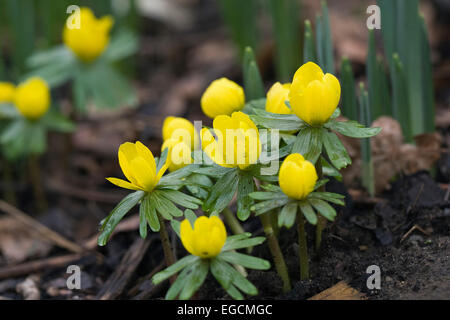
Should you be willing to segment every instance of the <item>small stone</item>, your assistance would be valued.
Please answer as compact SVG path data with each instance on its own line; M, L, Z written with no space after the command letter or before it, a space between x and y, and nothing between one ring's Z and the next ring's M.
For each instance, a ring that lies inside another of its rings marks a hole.
M390 277L388 276L386 276L385 280L386 282L390 282L394 280Z

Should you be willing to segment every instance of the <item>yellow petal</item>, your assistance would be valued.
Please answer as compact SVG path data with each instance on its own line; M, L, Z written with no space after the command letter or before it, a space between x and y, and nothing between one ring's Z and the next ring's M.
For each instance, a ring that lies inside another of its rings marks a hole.
M195 252L193 248L194 236L194 231L190 223L187 219L186 219L181 222L180 229L180 237L183 245L189 253L195 255Z
M133 159L137 157L137 153L135 149L135 145L129 142L122 144L119 148L118 154L119 164L126 178L133 184L138 185L137 179L134 176L134 174L130 164Z
M137 154L143 158L149 165L152 170L152 174L156 175L156 163L153 155L151 151L144 145L139 141L137 141L135 145Z
M115 178L109 177L111 178L106 178L109 182L113 183L113 184L122 188L133 190L140 190L140 188L139 187L132 184L127 181L121 179Z
M304 64L296 71L294 75L292 85L299 85L300 88L304 88L304 87L308 86L309 83L315 80L317 80L322 81L322 80L324 76L322 69L316 64L312 62L308 62Z
M245 98L243 88L234 82L226 78L220 78L212 82L205 91L201 99L201 106L203 111L208 117L213 118L217 117L219 115L230 115L232 112L241 110L245 104Z
M143 190L152 191L155 185L156 178L149 164L145 160L145 159L141 157L137 157L130 162L130 166L132 170L134 176L137 181L139 186L143 188Z

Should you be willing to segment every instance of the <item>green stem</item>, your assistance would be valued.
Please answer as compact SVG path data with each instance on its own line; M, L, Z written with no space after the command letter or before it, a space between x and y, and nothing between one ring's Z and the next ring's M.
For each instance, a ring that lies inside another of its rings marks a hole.
M300 273L300 280L304 280L309 278L309 265L307 247L307 242L306 238L305 225L303 215L301 211L300 210L297 214L298 237L299 245L299 251Z
M28 162L29 168L30 181L32 185L35 199L36 203L36 207L38 212L44 212L48 207L42 183L41 174L39 163L39 155L31 155Z
M283 282L283 292L289 292L291 289L291 285L287 267L282 253L277 239L274 233L270 219L270 216L267 214L261 214L260 217L263 228L266 235L268 245L272 255L277 272L281 278Z
M326 226L326 220L323 216L319 215L318 216L318 221L316 226L316 230L315 247L316 251L319 251L321 246L322 238L322 233ZM315 165L319 181L323 178L323 173L321 160L320 156ZM325 184L318 189L318 191L323 192L325 192Z
M174 264L176 259L175 258L171 245L170 241L166 227L165 220L161 217L159 213L157 213L160 224L160 238L163 249L166 265L166 267L168 267L173 264ZM175 281L176 277L174 276L169 280L173 283Z
M234 235L245 233L245 232L239 221L237 219L233 212L228 208L225 208L222 212L223 215L226 223L230 228Z

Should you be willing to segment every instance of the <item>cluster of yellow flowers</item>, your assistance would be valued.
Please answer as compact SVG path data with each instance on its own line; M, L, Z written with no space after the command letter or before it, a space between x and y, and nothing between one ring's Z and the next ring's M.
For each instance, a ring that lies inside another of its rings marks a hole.
M258 161L261 151L261 145L258 128L248 115L240 111L244 108L245 100L243 88L229 79L222 78L212 82L201 97L201 105L205 114L213 119L213 129L203 128L201 132L201 146L207 156L217 164L224 167L244 170ZM134 190L152 191L167 168L172 172L194 162L190 153L199 146L198 134L193 124L184 118L174 117L167 117L164 122L162 131L163 143L161 151L169 148L166 164L157 172L154 158L150 150L139 142L122 144L119 149L119 162L123 172L129 182L115 178L108 178L109 181L121 187ZM276 82L267 93L266 111L274 113L288 114L293 113L311 126L317 126L324 123L330 118L337 106L340 98L340 83L332 74L324 74L318 65L310 62L301 66L295 74L292 83L281 84ZM226 232L222 221L216 217L199 217L193 229L189 221L184 220L181 225L181 239L188 252L203 258L215 257L219 253L226 239ZM279 173L279 184L281 189L288 197L298 200L304 199L313 191L318 178L315 167L300 154L294 153L286 157L281 166ZM286 105L287 100L291 106Z
M0 103L12 103L23 117L31 121L39 120L49 109L51 100L49 87L43 79L38 77L34 77L27 80L15 87L12 83L6 82L0 82Z

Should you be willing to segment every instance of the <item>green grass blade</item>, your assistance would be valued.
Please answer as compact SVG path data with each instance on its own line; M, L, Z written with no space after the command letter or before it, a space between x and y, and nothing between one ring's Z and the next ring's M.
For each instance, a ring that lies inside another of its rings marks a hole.
M410 118L409 114L410 110L409 105L404 70L403 65L398 54L394 53L393 58L394 64L393 69L391 72L392 90L392 94L393 116L401 125L405 141L409 142L413 142L413 136L410 124Z
M276 45L276 64L278 77L280 81L285 82L289 81L300 64L300 52L301 54L299 36L299 17L300 13L298 1L294 0L269 0L269 8L273 23L273 27Z
M344 57L341 64L341 76L342 96L341 101L342 111L344 116L351 120L357 120L357 101L355 93L355 82L351 64L348 58Z
M244 88L245 92L246 100L249 101L265 97L265 94L263 82L257 64L253 51L249 46L245 50L243 66Z
M430 48L426 25L423 17L421 14L420 18L421 22L421 34L422 62L422 73L423 95L424 101L423 108L424 106L425 124L425 132L435 132L435 111L434 88L433 81L431 60L430 55Z
M317 62L316 50L315 47L313 29L312 31L311 23L309 20L305 20L304 27L304 34L303 55L303 63L309 62L309 61L313 62Z
M371 196L374 196L375 192L374 175L373 168L373 164L371 156L371 151L370 138L361 139L361 147L362 169L362 183L363 185ZM369 96L367 91L364 87L364 83L360 83L359 109L360 107L360 123L368 127L371 125L370 104Z

